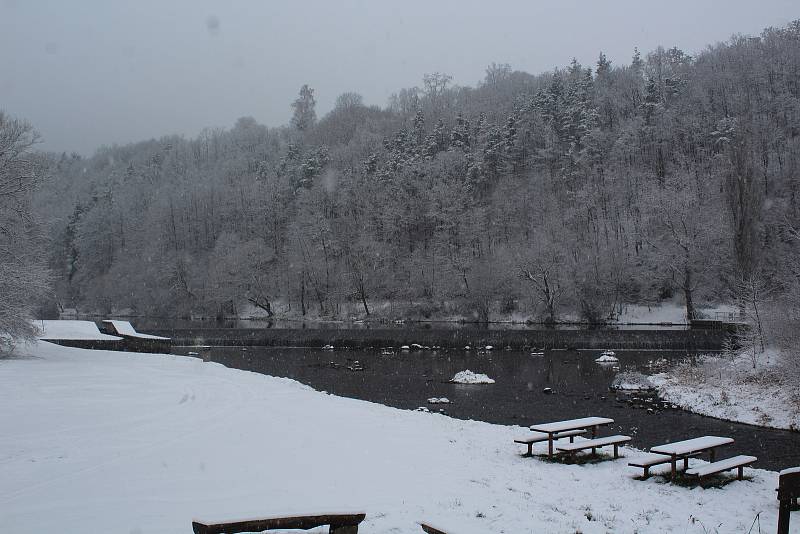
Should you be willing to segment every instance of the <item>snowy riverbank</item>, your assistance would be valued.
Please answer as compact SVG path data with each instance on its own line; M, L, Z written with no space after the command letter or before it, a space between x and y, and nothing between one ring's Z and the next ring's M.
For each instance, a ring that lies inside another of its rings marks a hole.
M459 532L505 533L706 532L747 532L759 512L762 528L772 528L776 520L775 472L747 469L751 480L707 490L667 485L658 477L645 481L634 480L637 471L621 460L588 465L563 465L522 457L512 438L528 433L527 429L452 419L445 416L399 410L372 403L327 395L292 381L232 369L188 357L96 351L60 347L41 342L21 351L25 357L0 360L0 532L115 532L162 533L189 532L191 518L222 519L293 513L363 509L368 515L361 529L366 533L420 533L416 520L426 519ZM642 453L627 448L622 452L630 458Z
M797 375L785 372L781 354L775 351L768 351L759 357L757 368L753 370L752 361L746 353L735 358L725 355L706 355L699 358L696 367L686 362L667 372L649 378L662 398L683 408L701 414L738 422L774 428L800 430L800 389Z

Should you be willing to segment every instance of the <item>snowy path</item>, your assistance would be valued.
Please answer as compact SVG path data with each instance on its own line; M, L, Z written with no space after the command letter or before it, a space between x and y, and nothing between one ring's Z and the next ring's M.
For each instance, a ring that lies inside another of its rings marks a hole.
M771 531L776 520L775 473L748 469L754 481L735 482L722 489L689 489L660 483L657 478L644 482L631 479L638 472L621 461L571 467L520 457L512 439L528 430L401 410L320 393L293 381L234 370L196 359L174 356L88 351L41 343L27 350L36 358L0 360L0 532L118 532L139 534L189 532L192 517L214 520L291 513L364 510L369 514L361 530L366 533L421 533L414 521L424 519L469 532L523 533L528 532L699 532L746 532L759 511L763 530ZM628 457L640 453L625 448Z

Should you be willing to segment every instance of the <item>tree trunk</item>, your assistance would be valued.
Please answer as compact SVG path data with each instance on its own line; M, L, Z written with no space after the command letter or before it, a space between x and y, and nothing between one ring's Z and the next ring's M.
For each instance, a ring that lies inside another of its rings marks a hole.
M269 318L273 318L274 314L269 300L264 298L260 299L257 297L247 297L247 300L257 307L260 308L266 312Z
M361 300L366 314L368 317L370 314L365 294L363 290L360 293Z
M300 299L302 317L306 315L305 291L305 273L304 270L301 274L300 293Z
M691 267L686 266L684 274L684 280L683 287L685 298L687 319L690 323L695 317L695 310L693 300L692 275Z

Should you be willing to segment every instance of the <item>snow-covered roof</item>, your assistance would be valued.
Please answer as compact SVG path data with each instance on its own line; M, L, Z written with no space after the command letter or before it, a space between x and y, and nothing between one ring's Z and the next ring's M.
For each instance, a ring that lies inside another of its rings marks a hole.
M41 333L38 337L44 340L52 339L57 340L61 339L66 340L122 340L119 337L105 334L100 331L95 323L91 321L73 320L41 320L34 323L40 329Z
M117 320L105 320L102 322L111 324L116 332L121 335L146 339L169 340L170 338L141 333L137 332L131 324L130 322Z

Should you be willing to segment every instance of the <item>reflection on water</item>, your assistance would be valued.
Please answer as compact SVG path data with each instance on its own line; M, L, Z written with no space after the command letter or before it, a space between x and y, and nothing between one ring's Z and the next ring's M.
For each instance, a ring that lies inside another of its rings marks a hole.
M721 435L733 437L737 442L726 449L731 454L753 454L760 457L759 467L777 469L800 464L800 433L765 429L713 419L678 410L660 409L645 403L629 404L608 389L618 372L631 371L649 372L653 365L675 362L687 356L685 352L618 352L619 365L599 365L593 362L600 351L547 351L540 357L521 351L439 351L325 350L257 347L237 348L219 348L201 349L204 357L231 367L295 379L318 389L339 395L373 401L400 408L413 409L426 405L426 399L433 397L448 397L452 403L443 407L447 414L459 418L526 426L534 423L595 415L613 417L616 421L611 430L633 436L633 445L640 448L701 435ZM454 374L465 369L487 374L497 382L493 385L464 385L448 383ZM192 348L176 348L175 353L187 354ZM430 405L430 410L438 410L442 405ZM551 388L552 394L545 393L545 388Z
M201 320L162 318L121 318L131 322L138 330L191 329L216 328L237 329L263 329L267 328L286 329L382 329L390 328L409 329L470 329L478 327L493 330L568 330L603 329L644 330L686 330L690 326L682 324L629 324L591 325L578 323L553 325L540 323L532 324L503 322L482 324L448 321L409 321L397 322L393 321L381 322L349 321L322 321L248 319Z

